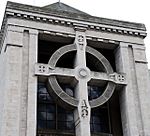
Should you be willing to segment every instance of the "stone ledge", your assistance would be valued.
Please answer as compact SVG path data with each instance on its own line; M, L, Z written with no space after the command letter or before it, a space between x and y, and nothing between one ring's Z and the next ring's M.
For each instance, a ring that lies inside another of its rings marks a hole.
M55 130L46 130L42 129L44 130L38 130L37 135L38 136L75 136L75 133L74 135L75 131L74 133L72 132L67 131L69 132L65 131ZM91 136L113 136L113 134L103 133L92 133Z

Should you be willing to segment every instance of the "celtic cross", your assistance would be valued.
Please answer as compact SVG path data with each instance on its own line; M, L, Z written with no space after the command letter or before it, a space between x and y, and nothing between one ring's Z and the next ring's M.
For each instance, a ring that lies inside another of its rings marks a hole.
M125 85L126 83L125 79L125 75L120 73L119 74L114 72L110 64L106 58L99 52L93 48L88 46L87 47L85 32L76 31L76 33L75 42L72 44L64 46L58 49L51 57L48 63L49 64L43 64L37 63L35 66L35 75L40 76L46 76L48 79L48 89L51 94L55 97L56 97L59 102L65 106L66 106L70 107L74 109L76 131L76 135L79 136L90 136L90 118L91 108L97 107L105 103L111 97L116 86L116 84ZM60 76L71 77L75 78L78 81L75 90L76 94L74 98L65 93L62 88L61 88L57 82L56 76ZM102 94L102 95L97 98L92 100L88 100L88 87L87 83L91 80L93 80L97 82L103 81L107 81L108 83L106 88ZM74 69L68 68L62 68L56 67L56 64L59 59L65 54L72 51L76 51L76 55ZM87 67L86 62L86 52L87 52L94 56L102 65L106 72L96 72L92 71Z

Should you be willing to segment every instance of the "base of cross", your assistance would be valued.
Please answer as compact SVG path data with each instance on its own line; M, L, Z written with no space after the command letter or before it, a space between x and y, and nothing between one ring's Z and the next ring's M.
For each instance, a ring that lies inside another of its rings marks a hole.
M91 136L90 131L90 119L91 109L89 105L86 101L87 100L82 100L79 104L78 109L76 109L74 113L75 119L75 125L76 135L79 136Z

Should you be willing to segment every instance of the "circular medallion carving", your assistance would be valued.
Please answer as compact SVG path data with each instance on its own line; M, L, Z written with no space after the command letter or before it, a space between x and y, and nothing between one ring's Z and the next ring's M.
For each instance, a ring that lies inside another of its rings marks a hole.
M64 92L57 82L57 80L55 76L50 76L48 79L48 84L49 92L57 99L57 103L58 102L64 106L65 105L71 108L74 108L78 106L78 100L75 98L70 96ZM95 99L89 101L91 108L97 107L105 103L112 95L114 91L116 85L115 84L115 83L108 81L107 87L106 88L101 96ZM69 45L62 47L55 52L50 59L49 62L50 67L55 68L56 66L57 61L65 54L69 52L77 50L75 45L74 44L70 44L72 45ZM107 74L112 74L113 72L113 70L110 64L106 58L99 52L93 48L88 46L86 48L86 52L90 53L92 55L96 58L98 59L103 66ZM79 66L75 68L75 76L77 80L80 78L84 79L87 81L89 81L91 79L90 75L90 71L86 66L85 68Z
M83 68L79 70L79 75L84 78L89 74L87 73L86 69Z

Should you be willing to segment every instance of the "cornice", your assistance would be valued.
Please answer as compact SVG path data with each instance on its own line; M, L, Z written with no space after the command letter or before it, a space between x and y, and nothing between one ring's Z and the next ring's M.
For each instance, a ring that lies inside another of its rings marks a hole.
M42 7L33 6L29 5L21 4L12 2L8 2L7 5L6 9L12 9L20 11L25 11L33 13L42 14L46 15L62 17L64 18L64 17L72 19L75 19L76 17L77 20L89 22L108 25L115 26L117 26L127 28L141 30L146 30L145 25L141 23L137 23L124 21L117 20L104 18L92 16L87 14L88 15L82 14L72 13L65 11L61 12L57 10L49 10Z
M69 27L73 27L76 28L76 26L80 25L82 27L86 26L86 29L94 31L99 31L103 32L119 34L124 35L134 36L138 37L145 38L146 36L147 35L145 30L141 30L126 28L125 27L113 26L100 24L92 23L84 21L80 21L75 19L63 18L55 16L48 16L39 14L31 14L27 12L20 12L16 10L6 10L6 15L7 17L11 17L23 19L39 22L55 24L60 25L64 25Z

